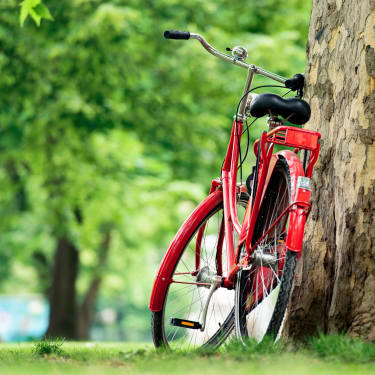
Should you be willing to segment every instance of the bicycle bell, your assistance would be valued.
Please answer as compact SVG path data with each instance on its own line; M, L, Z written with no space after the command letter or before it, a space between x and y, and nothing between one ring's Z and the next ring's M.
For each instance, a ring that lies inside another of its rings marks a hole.
M232 50L232 54L235 60L245 61L248 56L248 52L246 48L244 47L239 46L235 46Z

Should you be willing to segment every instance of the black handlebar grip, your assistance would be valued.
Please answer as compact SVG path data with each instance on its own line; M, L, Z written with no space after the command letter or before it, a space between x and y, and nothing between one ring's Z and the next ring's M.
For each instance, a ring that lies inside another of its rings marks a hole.
M304 85L304 75L302 74L295 74L293 77L285 81L285 87L290 89L293 91L295 91L299 89L303 89Z
M164 37L167 39L188 40L190 37L190 32L186 31L171 30L167 30L164 33Z

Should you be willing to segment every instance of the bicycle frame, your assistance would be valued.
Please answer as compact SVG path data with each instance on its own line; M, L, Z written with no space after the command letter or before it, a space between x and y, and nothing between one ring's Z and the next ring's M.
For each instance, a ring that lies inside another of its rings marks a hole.
M233 238L233 228L239 235L241 232L241 226L238 219L236 200L236 185L239 150L243 127L243 120L245 117L245 110L252 82L255 74L261 74L278 82L285 83L286 79L270 72L268 72L254 65L249 65L239 60L234 60L228 56L217 51L211 46L207 42L200 34L191 34L191 37L199 40L205 49L214 55L224 60L248 69L248 74L247 79L241 99L238 112L235 117L227 150L221 173L221 180L223 192L224 212L224 223L223 228L227 236L225 237L226 243L228 249L227 254L227 259L228 271L233 269L235 260ZM200 252L200 239L204 230L204 227L199 231L196 249L198 255ZM199 269L199 257L197 254L196 261L196 269ZM210 194L217 185L215 181L211 187ZM222 246L222 238L220 242L219 246Z
M298 228L291 236L287 235L286 246L289 250L301 253L303 235L305 223L310 210L310 189L297 179L301 178L311 178L313 169L318 157L320 147L319 142L320 134L314 131L287 126L280 126L269 132L264 132L259 141L255 142L254 147L255 156L259 153L258 164L258 176L256 189L252 188L252 195L247 206L242 225L239 221L237 210L237 197L241 191L246 192L246 186L237 184L237 173L240 150L240 145L244 121L246 117L245 111L251 85L255 74L260 74L281 83L285 83L286 79L263 69L232 58L214 49L201 35L191 33L189 37L199 40L205 49L214 55L224 60L247 69L248 75L238 112L234 119L229 142L221 172L220 178L212 181L208 200L202 201L202 207L223 201L223 218L220 227L216 250L217 274L221 279L221 287L233 289L237 273L241 268L249 265L252 253L262 239L286 214L290 214L289 219L289 225ZM277 161L281 157L285 158L289 166L292 178L291 185L291 204L286 208L257 242L252 244L252 239L256 221L268 184ZM176 281L171 278L173 270L170 266L177 261L179 254L172 251L168 251L160 267L153 289L149 307L153 311L161 311L165 294L169 284ZM201 247L205 224L198 229L195 245L195 271L190 274L196 276L200 268ZM306 150L311 153L305 170L297 154L301 150ZM222 259L222 251L225 240L227 255L227 276L223 278ZM273 153L274 143L294 148L294 151L288 150ZM190 228L194 227L195 211L185 224ZM171 246L176 241L184 242L183 232L178 232ZM246 254L238 264L240 250L245 246ZM239 239L236 249L233 235L235 229Z
M223 281L223 286L232 287L235 275L240 266L235 264L238 258L241 244L246 240L247 261L250 258L253 248L250 244L256 220L266 187L277 159L272 157L273 145L278 144L308 150L312 152L306 172L306 177L311 177L314 164L318 158L320 133L292 127L280 126L268 133L263 133L260 142L255 142L254 151L257 156L259 143L261 152L258 183L256 191L263 193L255 195L255 200L251 199L245 214L243 225L239 223L237 211L236 192L237 188L237 173L240 145L245 115L245 110L250 88L255 74L261 74L280 82L285 82L284 78L270 74L266 74L257 67L250 65L248 69L248 75L238 113L234 120L230 138L221 173L220 184L216 179L212 182L210 194L220 186L223 192L224 214L224 219L221 227L217 250L220 258L224 239L227 247L227 264L229 277ZM196 271L200 265L200 253L201 239L205 228L204 226L199 230L196 245ZM239 242L236 253L234 247L233 229L239 234ZM309 197L305 196L305 201L299 201L298 206L307 207ZM294 202L283 215L284 215L298 203ZM289 244L297 252L300 246ZM297 175L305 175L302 168ZM294 242L302 243L303 232L300 239ZM298 162L292 158L293 163ZM293 221L297 219L292 215Z
M298 181L292 181L292 202L281 214L255 244L251 244L255 224L265 192L277 159L281 156L288 160L288 164L294 169L292 176L311 178L313 168L317 160L320 148L319 140L321 136L318 132L286 126L280 126L268 133L264 132L259 141L255 141L254 148L255 155L257 155L259 146L261 155L259 165L258 182L255 197L252 196L247 207L242 227L239 223L236 207L237 194L243 187L238 187L236 183L239 152L239 145L243 123L234 121L230 140L222 171L221 184L215 179L212 184L210 194L218 188L222 189L224 205L224 227L220 231L225 230L225 234L220 234L216 253L221 254L224 239L226 241L227 253L228 277L223 280L222 284L229 288L233 287L233 283L236 274L241 267L247 266L253 251L260 242L268 233L287 213L291 211L290 224L301 229L292 236L288 236L286 245L289 250L301 253L304 226L311 207L309 200L311 191L303 187L298 189ZM296 152L302 149L312 152L305 172ZM279 144L291 147L296 147L294 151L281 151L276 154L272 154L274 144ZM245 243L247 255L240 264L236 264L241 246ZM234 252L233 229L240 235L236 253ZM196 250L201 246L197 239ZM199 262L196 262L196 269L199 269ZM204 227L199 230L204 232Z

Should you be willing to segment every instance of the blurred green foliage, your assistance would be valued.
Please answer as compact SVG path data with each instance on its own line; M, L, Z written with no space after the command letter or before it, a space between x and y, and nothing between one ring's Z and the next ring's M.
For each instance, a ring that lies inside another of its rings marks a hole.
M0 291L5 292L46 292L50 283L50 275L57 236L67 235L80 250L79 295L83 295L98 264L98 251L104 233L110 229L112 238L108 262L97 309L112 306L118 313L120 324L131 340L148 338L149 325L146 306L157 265L177 228L208 190L211 179L217 177L225 151L235 109L245 82L246 72L209 56L196 41L165 41L162 36L164 29L185 29L201 33L220 50L240 44L248 48L250 62L284 76L304 71L305 53L310 3L296 0L239 0L192 0L183 2L175 0L49 0L45 3L55 19L37 27L31 19L21 14L22 29L19 25L19 1L3 0L0 6L0 185ZM39 255L46 261L45 269L37 260ZM270 81L256 77L256 83L263 84ZM251 137L259 134L261 127L257 127Z
M23 0L20 5L21 9L20 14L20 23L22 27L27 17L30 16L39 27L42 19L53 20L53 18L49 10L45 4L43 4L41 0Z

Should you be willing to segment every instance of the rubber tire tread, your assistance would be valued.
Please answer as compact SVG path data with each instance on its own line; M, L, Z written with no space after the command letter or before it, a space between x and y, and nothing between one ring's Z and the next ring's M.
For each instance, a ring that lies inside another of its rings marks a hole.
M296 266L298 259L298 253L288 250L287 252L286 263L284 267L282 278L280 284L280 289L276 303L274 312L266 332L266 336L270 336L276 339L285 315L286 310L289 300L289 296L292 288ZM284 157L279 157L278 163L282 164L286 172L289 186L291 185L290 170L287 162Z
M290 294L293 284L296 266L298 258L298 253L287 250L287 255L283 272L282 278L280 284L280 288L277 300L273 314L270 322L266 332L266 336L273 337L274 341L276 339L283 321L288 303Z

